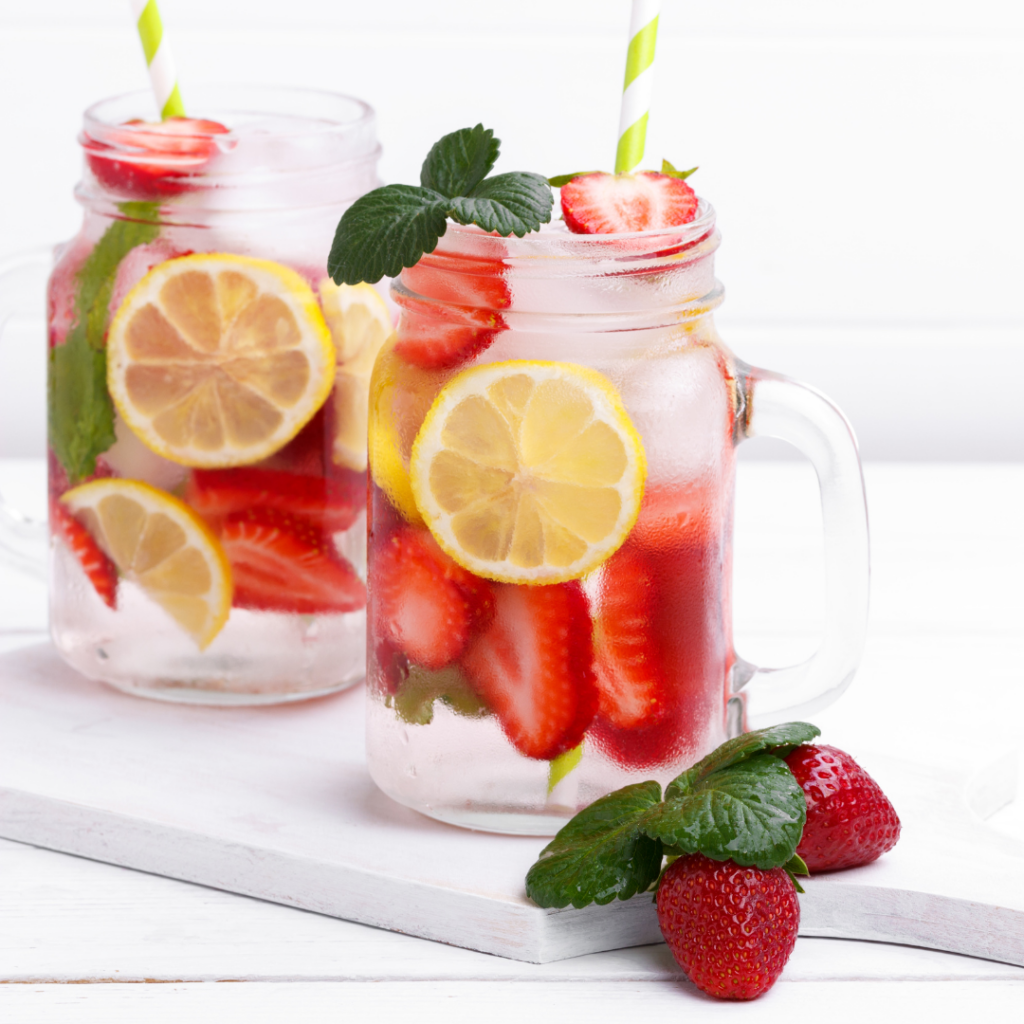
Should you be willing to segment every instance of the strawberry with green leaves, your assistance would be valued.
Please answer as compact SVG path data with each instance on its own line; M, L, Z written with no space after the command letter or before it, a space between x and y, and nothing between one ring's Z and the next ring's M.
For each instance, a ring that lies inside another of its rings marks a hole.
M722 999L754 999L773 985L793 949L799 924L796 875L810 873L799 853L806 826L815 827L804 787L786 762L818 759L823 748L808 745L820 732L811 724L795 722L747 733L725 743L664 787L654 780L632 784L599 799L575 816L543 851L526 876L527 895L542 907L565 908L607 903L656 888L659 924L676 959L697 987ZM843 754L844 771L859 779L854 762Z

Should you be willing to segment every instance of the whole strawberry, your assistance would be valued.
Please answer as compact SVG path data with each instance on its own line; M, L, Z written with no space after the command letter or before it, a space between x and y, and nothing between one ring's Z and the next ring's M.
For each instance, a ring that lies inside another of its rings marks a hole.
M812 873L859 866L871 862L894 846L900 835L900 821L892 805L876 782L845 752L830 746L805 744L794 749L785 760L804 793L807 804L807 819L797 852Z
M674 957L694 984L709 994L722 999L751 1000L763 994L776 982L791 954L799 931L800 909L794 884L783 867L767 870L740 866L731 861L714 861L698 853L679 857L664 873L657 892L657 910L660 929Z

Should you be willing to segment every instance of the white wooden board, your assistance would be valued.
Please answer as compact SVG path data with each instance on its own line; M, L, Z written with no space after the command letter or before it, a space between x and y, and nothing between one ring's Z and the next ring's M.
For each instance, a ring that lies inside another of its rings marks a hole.
M363 764L362 690L329 699L273 709L212 710L141 701L85 680L64 666L47 644L0 656L0 836L521 960L544 962L660 940L650 897L581 910L545 911L526 901L521 882L544 840L475 834L436 823L392 803L375 789ZM802 904L802 934L901 942L1024 964L1024 846L987 828L970 808L991 812L1012 797L1016 774L1005 761L968 785L958 776L874 756L871 768L900 811L905 833L897 849L872 866L810 880Z

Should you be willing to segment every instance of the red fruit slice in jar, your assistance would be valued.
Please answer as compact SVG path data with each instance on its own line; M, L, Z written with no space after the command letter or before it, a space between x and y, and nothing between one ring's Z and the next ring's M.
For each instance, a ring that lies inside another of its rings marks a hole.
M672 766L683 760L695 761L722 740L721 729L726 698L725 685L729 654L729 639L722 609L723 564L720 541L694 533L647 556L646 565L651 574L653 599L647 606L649 643L643 650L653 653L659 678L664 681L664 711L658 716L626 728L601 715L590 732L601 749L615 762L635 770Z
M506 326L499 312L510 305L511 298L502 261L466 259L435 253L423 259L413 267L403 270L401 280L406 287L431 303L405 302L395 351L413 365L427 369L447 368L464 363L487 348Z
M560 189L560 199L565 223L571 232L587 234L621 233L679 226L691 222L696 216L698 201L696 194L683 180L655 172L616 175L600 172L577 176Z
M214 137L230 132L223 124L206 119L170 118L161 122L129 121L119 129L110 129L105 134L116 146L85 136L83 147L89 168L105 188L138 199L152 199L181 193L189 187L187 177L202 170L219 149Z
M241 467L227 470L194 470L188 484L186 501L208 522L218 529L228 515L252 509L270 509L304 520L320 532L329 534L348 529L355 522L366 503L366 475L352 472L343 479L329 479L261 468Z
M487 625L494 616L494 603L489 584L461 567L445 554L426 530L402 526L389 535L375 555L371 583L377 632L414 663L433 670L445 667L461 655L472 635Z
M366 588L349 563L337 553L323 533L305 521L274 509L252 509L229 515L222 524L221 541L230 563L235 586L233 605L240 608L298 614L340 613L358 610L366 605Z
M116 610L117 571L113 562L101 549L87 529L58 500L51 500L49 507L51 529L68 547L76 558L96 592L108 607Z
M613 726L629 729L650 725L665 716L670 689L656 636L653 630L658 600L655 575L645 555L628 542L605 563L602 574L595 637L595 665L601 717Z
M591 722L599 700L592 665L591 624L587 599L578 581L543 586L494 585L496 613L492 624L470 645L461 662L469 680L497 716L509 741L525 757L549 760L578 745Z

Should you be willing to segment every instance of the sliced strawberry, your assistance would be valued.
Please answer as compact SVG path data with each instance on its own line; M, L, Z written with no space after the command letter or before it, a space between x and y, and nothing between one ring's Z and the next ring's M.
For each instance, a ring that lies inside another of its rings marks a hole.
M329 534L347 529L354 523L366 502L366 475L350 471L345 479L331 479L252 467L218 470L194 470L188 484L186 501L217 530L227 516L253 509L275 510L306 521L320 532Z
M414 293L424 298L453 305L493 311L509 308L511 298L505 275L505 267L501 260L471 258L435 252L423 258L412 267L402 270L401 282Z
M496 714L510 742L522 755L546 761L580 744L597 708L598 695L593 672L592 630L587 599L578 581L545 586L495 585L496 614L492 623L469 647L461 662L470 680Z
M451 367L467 361L488 347L506 326L499 312L510 305L511 297L501 261L457 257L435 252L402 272L401 282L417 297L405 301L395 350L407 361L422 368L435 369Z
M648 605L648 646L665 686L663 713L626 729L602 715L590 732L598 744L614 761L635 770L693 763L721 741L726 699L726 678L731 648L723 600L724 574L722 543L692 530L688 537L647 555L645 562L651 581Z
M600 716L614 726L625 729L651 725L664 717L669 699L669 687L661 652L653 631L658 599L655 574L643 553L628 542L604 565L601 582L595 642L595 668L600 700Z
M220 538L232 568L235 607L300 614L337 613L357 610L366 604L366 588L349 563L337 553L322 532L303 520L274 509L264 508L232 513L224 521Z
M495 610L490 585L461 567L442 551L428 531L404 526L391 533L375 555L372 569L373 619L378 633L406 655L410 661L429 669L439 669L449 664L461 655L472 635L490 622Z
M674 227L689 223L695 218L698 204L696 193L683 180L655 172L640 172L633 174L619 174L595 173L578 176L561 188L560 198L565 224L573 233L594 234L615 233Z
M102 550L89 532L59 500L51 500L50 505L50 518L51 530L65 542L77 559L96 592L108 607L116 610L117 571L113 562Z
M216 121L182 118L171 118L161 122L149 123L138 120L128 122L119 129L107 129L104 134L114 145L85 135L83 144L89 168L105 188L140 200L179 194L189 188L187 176L201 171L219 149L213 137L229 132L228 128Z

